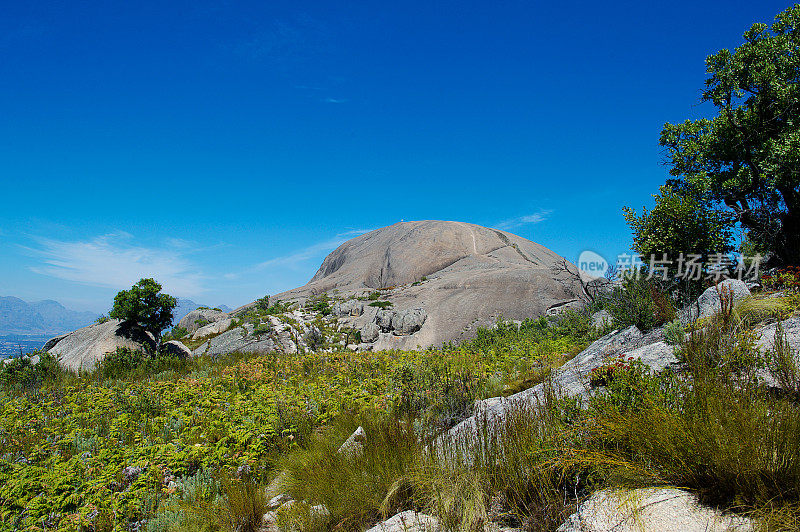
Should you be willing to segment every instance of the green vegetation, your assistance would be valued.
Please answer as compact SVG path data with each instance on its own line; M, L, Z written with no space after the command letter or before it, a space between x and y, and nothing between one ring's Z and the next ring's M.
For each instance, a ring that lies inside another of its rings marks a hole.
M123 530L138 526L151 531L202 530L256 530L270 493L265 488L279 476L280 490L306 502L278 511L277 522L307 530L358 530L400 510L413 509L435 514L452 530L479 531L488 520L529 530L555 530L583 497L604 486L681 486L696 491L706 502L757 517L777 530L800 517L800 391L795 354L784 340L765 356L756 351L752 326L797 312L794 293L779 298L757 295L733 305L730 294L723 293L723 312L687 330L669 321L669 335L683 363L681 372L654 375L640 362L614 357L590 375L594 392L584 401L560 398L557 389L549 384L553 369L584 348L596 336L587 313L568 312L557 318L540 318L483 329L467 343L422 351L361 353L312 351L298 354L242 355L188 359L120 350L108 356L92 373L67 374L45 353L35 365L28 359L15 360L0 370L0 529L47 527L62 530ZM502 427L481 416L466 441L453 448L438 436L472 414L474 400L513 393L543 382L545 395L510 410ZM356 452L338 453L340 446L358 425L367 433ZM786 393L772 394L757 385L756 372L769 372ZM637 285L625 284L629 300L651 297Z
M291 453L313 450L316 438L353 415L374 417L377 423L408 423L429 436L463 418L474 400L502 393L505 383L519 381L588 339L571 335L578 329L588 331L587 316L575 316L555 324L538 320L481 331L478 338L462 346L429 351L358 353L353 352L222 356L215 361L205 357L182 359L121 350L108 356L93 373L66 375L50 356L43 356L37 365L25 359L4 366L0 375L0 529L40 527L43 520L62 530L121 530L145 520L163 530L197 530L200 522L209 530L231 529L220 516L244 512L242 505L231 500L232 494L267 483ZM178 488L202 483L193 496ZM251 470L247 483L236 473L243 467ZM141 469L134 477L127 468Z
M609 311L617 327L626 327L634 325L643 331L647 331L674 319L676 314L675 307L676 303L657 280L633 276L626 276L621 281L621 286L615 287L610 294L596 299L597 308L604 308Z
M393 307L393 303L389 301L373 301L367 306L376 307L377 307L381 309L388 309Z
M751 250L774 253L779 264L800 265L800 174L797 153L798 126L796 112L800 83L797 74L800 39L800 6L795 5L777 16L771 27L765 24L754 24L744 35L745 42L733 51L724 49L706 58L708 76L700 101L713 104L719 113L716 117L665 125L659 142L667 149L670 172L676 179L674 184L714 204L719 204L746 229Z

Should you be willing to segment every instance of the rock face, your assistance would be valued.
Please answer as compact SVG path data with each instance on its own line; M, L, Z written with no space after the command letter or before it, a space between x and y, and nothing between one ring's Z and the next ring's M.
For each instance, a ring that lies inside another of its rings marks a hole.
M181 341L171 340L162 344L159 351L169 355L174 355L183 358L187 358L192 356L192 351L185 345Z
M717 287L711 287L705 290L693 305L681 312L680 317L682 323L686 324L698 319L708 318L717 312L721 310L721 303L720 294L729 291L733 296L734 303L740 301L751 295L751 292L745 283L736 279L728 279L719 283Z
M216 321L208 324L196 329L192 335L192 339L197 339L208 336L219 334L227 330L231 326L232 322L231 318L224 317Z
M558 532L637 532L641 531L656 532L715 532L750 531L754 530L753 523L748 519L723 515L716 510L699 505L694 495L686 491L675 489L638 489L626 491L601 491L594 494L586 501L580 505L577 512L558 528Z
M199 308L191 311L178 322L178 326L186 329L188 333L192 334L202 327L226 318L228 314L224 312L206 308Z
M54 355L60 357L60 363L65 367L76 371L80 369L91 370L107 353L112 352L119 348L127 348L135 350L152 350L155 346L155 341L151 334L145 333L140 329L128 327L118 320L109 320L104 323L92 325L52 339L45 344L44 349Z
M357 237L343 244L329 255L309 283L303 287L273 296L274 300L300 302L323 293L334 294L341 300L332 309L345 325L361 331L363 341L375 341L373 349L410 349L463 340L473 335L479 326L491 327L499 317L520 320L545 314L548 309L557 308L567 303L574 306L582 293L578 282L552 269L563 259L543 246L509 233L468 223L439 221L419 221L398 223ZM373 303L356 300L376 291L391 309L380 309Z

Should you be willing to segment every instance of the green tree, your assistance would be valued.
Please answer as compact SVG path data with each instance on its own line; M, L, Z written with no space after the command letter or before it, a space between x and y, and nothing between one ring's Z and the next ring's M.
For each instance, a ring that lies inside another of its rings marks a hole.
M726 49L708 57L706 61L708 75L700 102L711 103L716 109L716 117L664 125L659 143L667 149L671 174L684 184L704 195L706 199L724 205L747 232L748 239L758 248L771 251L777 264L800 264L800 3L777 15L771 27L765 24L754 24L744 35L745 42L732 52Z
M161 332L173 322L173 311L177 304L176 299L169 295L161 293L162 286L151 278L143 278L130 289L121 291L115 296L113 308L109 314L111 318L119 319L127 323L136 325L153 334L158 341L161 336Z
M670 185L660 186L660 193L653 196L655 200L655 204L651 211L643 207L641 214L628 207L623 208L625 218L633 233L633 248L644 257L656 256L659 260L664 253L673 261L681 254L696 254L706 258L709 254L731 252L732 228L729 217L715 208L706 200L690 191L678 189Z

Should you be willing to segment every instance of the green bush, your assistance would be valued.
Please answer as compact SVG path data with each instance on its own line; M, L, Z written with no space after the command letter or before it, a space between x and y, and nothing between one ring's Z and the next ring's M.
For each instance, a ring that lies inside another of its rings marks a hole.
M185 369L189 363L185 358L175 355L160 353L156 355L152 355L136 350L121 347L108 354L96 365L96 372L103 379L131 379L138 378L164 371Z
M655 280L629 276L622 279L622 285L614 288L605 306L619 327L627 327L633 325L645 332L674 319L676 314L673 302Z
M52 384L60 381L66 374L59 364L57 357L46 351L35 351L23 357L19 357L4 361L0 365L0 384L9 389L24 391L37 389L46 384ZM33 363L31 357L39 356L37 363Z
M679 319L675 319L667 324L665 328L665 340L668 345L681 345L685 340L685 331Z

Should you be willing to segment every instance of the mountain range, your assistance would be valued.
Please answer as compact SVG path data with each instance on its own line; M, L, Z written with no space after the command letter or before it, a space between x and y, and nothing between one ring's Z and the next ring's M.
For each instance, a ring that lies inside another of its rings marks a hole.
M56 335L71 331L89 325L97 319L98 314L87 311L77 311L66 308L59 302L52 300L46 300L34 302L27 302L19 298L11 296L0 296L0 336L9 335L34 336L43 335ZM202 306L189 299L178 299L178 306L174 309L175 324L191 311ZM224 311L229 312L230 308L223 306L217 307Z

